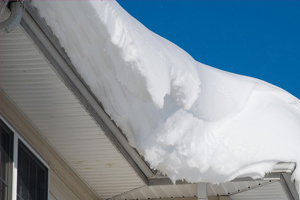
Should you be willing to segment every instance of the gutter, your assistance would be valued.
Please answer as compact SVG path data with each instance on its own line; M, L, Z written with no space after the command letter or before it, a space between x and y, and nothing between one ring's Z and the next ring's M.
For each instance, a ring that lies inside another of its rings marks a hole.
M10 2L9 7L11 11L11 13L8 19L3 22L2 21L0 25L1 29L1 35L3 35L12 31L18 26L19 26L20 22L22 18L22 13L23 3L19 1L13 1L15 2ZM1 14L2 16L2 11L5 9L6 5L9 2L5 2L5 3L2 9L1 10Z

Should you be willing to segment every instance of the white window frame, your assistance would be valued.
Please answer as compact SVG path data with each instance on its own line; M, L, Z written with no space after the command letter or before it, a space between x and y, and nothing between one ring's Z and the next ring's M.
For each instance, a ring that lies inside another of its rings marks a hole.
M1 120L5 123L5 124L13 133L13 149L12 178L12 184L11 182L12 191L11 189L12 195L11 193L12 200L16 200L17 198L17 189L18 165L18 152L19 142L20 140L40 162L47 168L47 182L48 180L47 187L47 199L49 199L49 193L50 195L49 188L50 181L49 170L49 165L38 152L36 152L32 146L18 133L2 115L0 115Z

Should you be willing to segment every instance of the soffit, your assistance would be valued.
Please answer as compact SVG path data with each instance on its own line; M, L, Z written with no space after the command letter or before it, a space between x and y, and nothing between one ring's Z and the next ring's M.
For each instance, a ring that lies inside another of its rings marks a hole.
M80 102L68 88L64 83L28 36L20 26L9 34L1 35L1 90L29 120L69 165L87 184L98 196L105 199L144 185L144 183L131 166L106 136L100 127L88 113Z
M208 196L230 196L232 200L243 200L250 199L261 200L265 199L282 200L289 199L285 192L278 180L271 181L265 180L261 180L259 181L246 181L230 182L218 184L208 184L207 188L207 192ZM111 199L118 200L134 200L138 199L142 200L149 199L158 199L181 198L188 198L197 196L197 184L184 184L180 185L153 186L142 187L126 193L114 197Z

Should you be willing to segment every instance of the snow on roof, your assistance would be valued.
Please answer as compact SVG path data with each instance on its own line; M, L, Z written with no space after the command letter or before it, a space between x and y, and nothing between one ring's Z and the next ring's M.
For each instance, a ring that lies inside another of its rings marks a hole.
M145 158L150 164L152 168L158 169L169 176L173 180L184 179L191 182L225 182L241 176L249 176L255 178L261 177L271 170L278 161L295 162L300 162L300 101L289 93L275 86L260 80L230 73L202 64L194 60L191 56L174 44L159 36L149 30L131 16L114 1L31 1L38 10L59 40L81 76L102 103L106 111L122 130L130 142ZM300 181L300 171L298 167L294 173L294 178Z

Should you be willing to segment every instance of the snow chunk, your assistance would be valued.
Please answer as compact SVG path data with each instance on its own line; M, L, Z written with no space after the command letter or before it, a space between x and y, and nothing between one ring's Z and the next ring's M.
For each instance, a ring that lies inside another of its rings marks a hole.
M179 47L150 31L132 17L115 2L111 1L76 1L72 2L58 1L32 1L34 5L58 38L79 73L95 95L102 103L106 111L126 135L130 143L143 155L153 168L158 169L167 174L172 180L185 179L192 182L202 181L215 183L229 181L239 176L250 176L254 178L262 177L265 173L270 171L277 162L300 162L299 144L300 140L300 101L289 93L275 86L259 80L222 71L197 62ZM298 167L293 174L294 179L300 180L300 170Z

